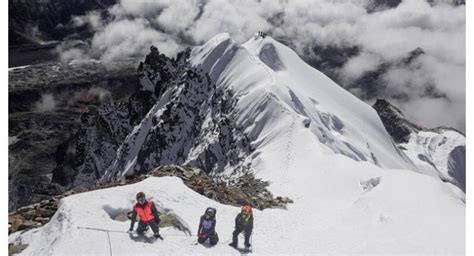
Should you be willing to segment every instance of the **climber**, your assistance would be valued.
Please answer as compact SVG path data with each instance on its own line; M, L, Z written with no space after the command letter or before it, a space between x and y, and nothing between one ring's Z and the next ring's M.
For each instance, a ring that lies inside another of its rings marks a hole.
M198 241L201 245L209 239L209 243L212 247L218 243L218 235L216 231L215 233L216 219L216 209L211 207L208 207L205 212L204 215L201 216L198 229Z
M238 244L238 236L243 230L245 240L244 244L246 249L248 249L251 247L250 240L249 242L253 227L253 223L254 217L253 219L252 207L247 204L242 206L241 211L237 216L235 219L235 229L233 233L233 235L232 242L228 245L237 248Z
M146 200L144 192L139 192L136 196L137 203L133 207L133 211L131 219L131 224L129 232L133 232L133 230L137 215L140 218L136 232L136 233L143 236L145 232L148 228L149 225L154 233L154 237L163 240L163 238L159 233L159 224L160 222L159 213L154 204L152 200Z

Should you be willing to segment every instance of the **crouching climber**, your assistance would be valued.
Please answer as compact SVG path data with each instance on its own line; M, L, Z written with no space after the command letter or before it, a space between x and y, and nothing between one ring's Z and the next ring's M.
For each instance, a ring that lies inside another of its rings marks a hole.
M216 209L211 207L208 207L205 212L204 215L201 216L198 229L198 242L201 244L205 243L208 239L210 245L213 246L217 244L218 242L218 235L216 231L215 232L216 220Z
M152 200L146 200L144 192L139 192L136 196L137 203L133 207L133 211L131 219L131 224L129 232L133 232L134 227L136 220L137 215L140 218L136 232L136 233L140 235L144 235L145 231L150 227L154 233L154 237L163 240L163 239L159 233L159 226L160 220L158 211Z
M244 244L246 249L249 249L251 246L250 241L250 237L252 233L253 225L253 220L254 220L252 211L252 207L249 205L245 205L241 207L241 212L236 216L235 221L235 229L233 233L233 236L232 241L229 245L235 248L237 248L238 244L238 235L242 232L244 232L244 240L245 238Z

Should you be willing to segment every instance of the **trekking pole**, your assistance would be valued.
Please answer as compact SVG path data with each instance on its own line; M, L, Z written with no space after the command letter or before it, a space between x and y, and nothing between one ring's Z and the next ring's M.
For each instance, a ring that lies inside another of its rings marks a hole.
M93 228L85 227L76 227L79 229L93 230L96 231L106 232L108 240L109 248L109 252L110 256L113 256L112 249L111 241L110 237L109 232L115 232L126 233L128 232L118 231L112 231L104 229Z
M250 237L251 243L251 247L253 251L253 244L254 246L253 241L253 237L254 231L256 228L256 226L254 222L253 224L252 233Z
M112 249L111 241L109 233L109 231L107 231L107 235L109 244L109 248L110 256L113 256Z

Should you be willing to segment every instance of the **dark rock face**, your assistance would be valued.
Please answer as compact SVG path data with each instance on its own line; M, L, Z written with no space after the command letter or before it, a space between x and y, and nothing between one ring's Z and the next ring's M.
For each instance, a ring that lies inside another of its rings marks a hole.
M391 136L396 143L407 143L409 139L409 135L414 131L422 130L422 128L412 123L406 119L401 111L393 105L387 101L383 99L377 99L373 107L379 115L387 131Z
M112 101L122 102L136 90L138 83L134 62L121 63L112 69L93 63L81 66L75 65L65 65L49 62L11 70L9 72L9 137L14 138L9 146L9 212L19 207L48 198L65 190L62 186L51 182L52 174L58 163L64 162L68 143L78 131L81 121L81 115L89 110L94 111L99 105Z
M458 146L452 150L449 155L448 164L448 168L449 172L448 172L455 180L457 184L456 185L464 192L466 192L466 172L465 174L466 166L466 150L465 146Z
M69 188L79 185L88 186L94 186L97 181L100 180L104 172L114 159L117 151L127 136L135 125L139 124L155 103L159 93L155 96L155 91L160 91L163 84L171 78L171 71L175 69L174 65L174 61L159 53L155 47L152 47L152 52L144 63L140 63L138 73L138 78L142 79L145 75L143 70L143 66L151 66L162 72L156 74L152 79L157 79L153 88L144 88L140 85L135 87L131 93L119 102L116 101L103 104L81 115L79 128L72 137L64 146L64 151L65 157L58 160L52 179L55 182Z
M231 168L242 175L248 170L244 160L252 151L248 138L233 122L233 108L236 100L231 91L225 91L212 83L207 73L191 67L187 61L190 49L178 54L177 59L171 59L160 53L157 48L151 46L151 52L139 66L138 71L141 87L129 97L126 104L104 104L93 111L83 114L79 130L64 148L68 155L59 162L53 176L53 181L67 187L83 186L90 187L100 180L113 180L125 175L133 175L147 173L156 166L171 164L187 165L200 168L211 175L217 175L227 168ZM129 159L134 159L132 165Z
M118 1L114 0L72 0L68 1L56 0L41 1L33 0L9 0L9 45L12 46L35 43L39 40L45 41L54 40L61 40L73 33L81 32L72 27L70 23L71 19L74 15L83 15L87 12L93 10L104 10Z
M9 119L9 133L15 135L17 139L13 144L9 145L9 210L13 210L17 207L44 199L54 194L59 193L64 190L60 187L50 183L50 179L51 171L56 167L56 154L57 149L70 135L70 131L75 129L76 121L74 115L66 111L48 113L36 113L26 112L10 114Z
M201 168L209 173L217 174L223 171L226 166L231 166L238 171L244 169L243 160L251 151L248 139L234 124L232 120L232 111L236 100L231 91L225 91L215 86L207 74L200 70L190 67L186 60L189 55L189 50L180 53L176 60L166 61L165 57L159 53L157 49L152 47L151 52L139 68L140 77L144 89L152 91L157 101L147 114L119 149L112 165L105 172L104 180L119 178L121 175L146 172L155 166L170 164L184 164ZM137 159L133 165L129 164L130 159Z
M129 110L126 103L116 102L103 104L96 109L87 112L82 115L78 131L65 147L65 150L59 154L66 154L57 159L57 167L53 173L52 181L60 184L64 186L68 186L77 182L81 183L88 182L92 184L101 177L101 171L111 162L111 158L120 145L132 128L129 121Z

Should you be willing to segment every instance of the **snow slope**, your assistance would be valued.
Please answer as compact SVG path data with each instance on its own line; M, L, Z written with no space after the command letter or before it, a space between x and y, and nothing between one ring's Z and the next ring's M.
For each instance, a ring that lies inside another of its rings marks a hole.
M256 211L253 245L253 254L360 254L364 253L387 254L465 254L465 195L459 188L436 177L426 175L402 152L392 142L375 110L341 88L323 74L307 65L292 50L270 38L254 37L241 46L226 35L221 33L202 46L192 49L190 61L195 68L207 71L211 79L220 90L231 91L237 100L232 113L236 123L248 137L254 150L243 161L247 162L256 176L270 182L270 190L275 194L287 196L294 200L287 210L275 209ZM119 223L110 219L103 207L116 209L131 207L134 194L138 191L146 191L164 208L173 210L190 227L191 233L195 235L199 217L207 206L217 207L218 226L221 242L226 242L230 237L237 208L218 204L188 189L176 178L150 178L136 184L80 194L66 198L55 216L47 226L27 234L10 236L11 241L18 238L30 242L30 246L24 251L24 255L63 255L73 252L77 254L108 254L107 235L100 232L80 230L76 226L90 226L115 230L127 230L129 223ZM146 255L159 254L239 254L224 243L212 248L191 245L195 237L174 236L178 231L166 229L162 231L165 240L151 245L134 241L122 233L110 233L114 255L142 253ZM125 156L115 161L121 163L119 170L108 168L109 177L119 177L135 164L136 154L150 139L147 134L157 128L151 120L165 102L161 99L129 137L138 138ZM235 169L227 165L215 176L230 177L236 174ZM172 97L165 92L163 97Z
M438 129L438 131L424 130L412 132L407 143L402 143L398 144L404 149L402 151L417 165L418 169L429 175L439 177L443 180L448 181L456 185L465 191L465 168L454 168L455 163L449 164L449 162L456 162L465 161L465 153L461 153L461 151L455 151L453 150L459 147L465 147L465 136L454 130L446 129Z
M318 175L329 180L343 173L347 177L336 186L318 184L311 189L307 185L294 190L295 194L307 195L308 191L316 197L300 196L289 210L271 209L261 211L255 210L255 228L252 240L254 254L293 253L456 253L462 254L464 241L453 235L463 229L463 204L453 199L454 195L438 181L426 176L407 171L391 172L383 172L366 164L359 163L368 167L361 173L346 173L337 165L334 174ZM149 178L139 183L79 194L65 198L50 223L38 230L30 231L19 237L31 243L21 255L109 255L110 248L114 255L199 254L239 254L225 244L229 242L233 226L233 218L239 212L238 208L219 204L188 189L178 178L165 177L163 178ZM165 240L151 244L131 239L127 233L109 232L111 244L109 248L107 233L93 230L80 229L77 227L88 227L118 231L127 231L130 223L115 221L108 216L110 212L130 209L136 191L146 191L162 209L170 209L183 220L183 224L189 227L191 234L195 234L200 216L207 206L217 207L217 228L221 241L215 248L209 248L193 244L195 237L170 228L164 228L161 232ZM374 186L360 186L359 179L364 177L379 177L379 184ZM458 221L452 221L448 224L444 224L447 216ZM9 243L20 238L16 235L11 235ZM400 186L405 186L405 192L400 192ZM346 160L341 160L341 165L347 164ZM440 202L444 207L440 208Z

